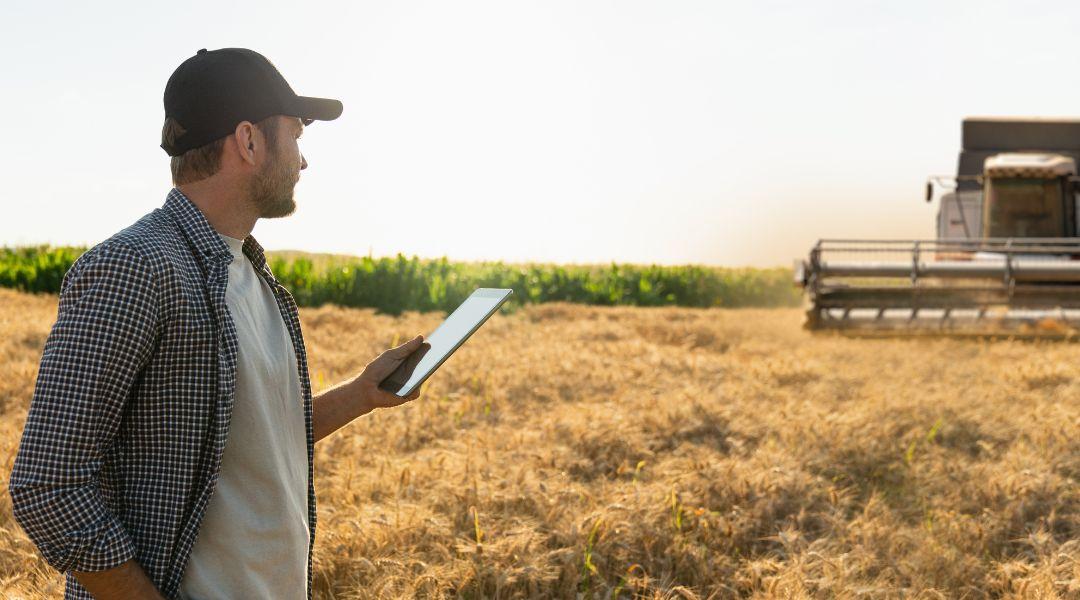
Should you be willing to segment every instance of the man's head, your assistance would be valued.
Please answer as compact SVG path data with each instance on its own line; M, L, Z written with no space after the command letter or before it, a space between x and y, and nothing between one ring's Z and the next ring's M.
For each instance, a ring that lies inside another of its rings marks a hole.
M253 51L240 48L227 48L213 51L202 50L182 63L169 78L164 95L165 117L161 146L171 157L171 167L174 186L186 185L214 178L233 188L239 187L264 217L286 216L296 207L291 194L301 170L308 165L299 151L297 140L305 125L317 120L333 120L341 114L342 106L338 100L298 96L268 59Z
M255 123L244 121L237 125L233 133L197 148L171 158L170 164L174 186L180 186L216 177L241 190L261 218L274 218L287 216L295 210L294 188L299 178L299 172L308 166L298 146L298 140L304 128L301 118L273 115Z

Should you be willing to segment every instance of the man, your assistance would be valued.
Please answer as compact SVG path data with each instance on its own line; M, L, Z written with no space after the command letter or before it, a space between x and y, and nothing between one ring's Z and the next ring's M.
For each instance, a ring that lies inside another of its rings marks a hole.
M295 208L293 189L307 164L297 146L304 124L337 118L343 109L340 101L297 96L270 61L248 49L199 50L176 69L166 86L162 147L170 156L174 187L163 205L83 254L64 277L57 320L46 341L36 386L9 485L14 515L50 565L67 574L65 598L311 598L311 558L316 520L313 469L313 444L362 414L417 398L419 391L404 399L378 389L377 384L422 344L422 335L382 353L354 378L313 398L296 304L267 267L262 248L250 234L258 219L288 216Z

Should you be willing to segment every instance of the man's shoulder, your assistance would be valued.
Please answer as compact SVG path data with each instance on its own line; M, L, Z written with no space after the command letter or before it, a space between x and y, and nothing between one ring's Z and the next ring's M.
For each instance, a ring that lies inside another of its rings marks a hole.
M125 264L128 268L142 270L159 285L175 280L175 273L185 264L193 261L194 257L188 250L181 231L161 208L156 208L131 224L91 247L78 258L69 270L67 276L72 276L88 266L112 261Z
M179 240L180 232L175 225L160 208L156 208L128 226L115 233L103 243L119 245L136 254L151 266L158 267L169 262L174 257L170 256L170 252Z

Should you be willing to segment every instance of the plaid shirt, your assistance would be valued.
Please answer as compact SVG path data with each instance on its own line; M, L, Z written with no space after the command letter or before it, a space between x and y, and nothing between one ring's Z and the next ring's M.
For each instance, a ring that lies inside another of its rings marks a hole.
M201 213L178 189L172 189L164 205L84 253L64 276L56 321L46 341L33 397L9 483L14 516L51 566L66 574L66 598L92 598L69 571L99 571L135 558L166 598L176 598L181 578L218 476L233 406L237 357L237 334L225 302L230 250ZM313 475L312 397L298 311L290 293L274 277L255 238L247 236L242 250L273 291L294 345L300 378L307 434L309 529L307 597L311 598L311 554L315 538L316 510Z

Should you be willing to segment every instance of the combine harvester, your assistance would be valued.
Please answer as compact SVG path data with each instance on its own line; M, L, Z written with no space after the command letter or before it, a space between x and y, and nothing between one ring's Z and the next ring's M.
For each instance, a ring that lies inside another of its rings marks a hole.
M1080 180L1076 175L1080 157L1080 120L996 118L968 118L963 121L962 144L956 177L931 177L926 184L926 202L932 201L936 185L951 190L941 196L937 219L937 240L820 240L795 268L796 283L806 291L812 304L807 313L806 328L814 330L837 330L853 334L894 334L1003 335L1043 337L1074 337L1080 324Z

